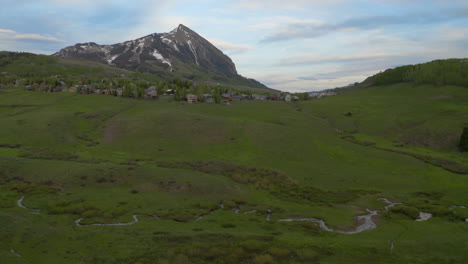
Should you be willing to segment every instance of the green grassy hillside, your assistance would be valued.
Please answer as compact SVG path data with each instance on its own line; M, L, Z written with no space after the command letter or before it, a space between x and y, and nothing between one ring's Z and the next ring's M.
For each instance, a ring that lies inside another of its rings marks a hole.
M455 59L437 60L420 64L402 66L386 70L368 78L361 83L357 83L351 88L339 88L338 91L343 92L347 92L371 86L382 86L403 83L411 84L412 86L423 85L432 85L437 86L450 85L468 87L468 58L462 59Z
M463 263L468 258L466 245L468 208L468 152L464 152L468 122L468 94L464 60L437 61L421 65L403 67L381 73L338 95L317 100L290 103L271 101L241 101L230 106L210 104L188 105L164 96L155 101L138 100L121 97L64 93L28 92L12 85L10 74L23 78L47 78L52 75L118 78L123 75L155 81L160 79L153 75L139 74L84 61L74 61L27 54L0 53L0 71L10 84L0 87L0 226L0 258L2 263ZM374 212L372 228L353 234L365 221L353 218ZM322 227L314 220L292 222L278 221L284 219L314 218L323 220ZM433 214L427 221L417 221L421 212ZM380 197L398 203L385 211L386 204Z
M0 225L0 258L5 263L462 263L468 258L466 242L468 210L453 205L468 205L468 183L466 174L450 172L450 166L468 166L468 156L457 149L458 141L468 118L468 89L457 86L415 86L407 83L368 88L320 100L293 103L248 101L229 106L206 104L190 105L172 102L164 98L157 101L132 100L118 97L56 93L26 92L11 88L0 90ZM277 222L283 218L320 218L333 230L353 230L357 225L352 216L367 214L365 209L382 210L376 218L377 228L355 234L344 234L324 231L312 222ZM385 212L382 197L402 203ZM133 223L135 214L140 222L121 226L85 226L91 224ZM419 212L431 213L435 216L427 221L416 222ZM240 212L257 211L247 214L235 214L237 208ZM437 164L434 160L443 160L450 164ZM18 206L18 200L24 196L20 204L30 209ZM269 210L272 218L266 221Z
M176 73L169 73L165 70L161 68L160 70L154 69L148 72L135 72L91 61L72 59L64 59L50 56L27 53L19 53L0 51L0 72L5 72L19 78L47 78L54 75L71 76L75 77L80 76L84 76L88 78L114 78L123 76L127 78L137 78L153 82L156 81L168 81L176 79L182 79L200 83L207 83L214 85L230 86L240 90L248 90L263 93L269 93L276 94L280 92L267 87L257 81L239 76L238 78L229 78L204 72L194 65L182 65L180 71Z
M30 77L48 77L52 75L64 75L62 76L72 75L76 76L83 75L95 77L116 77L123 74L129 76L132 72L109 66L99 63L88 61L64 59L43 55L39 55L27 53L0 52L0 71L9 73L21 78Z

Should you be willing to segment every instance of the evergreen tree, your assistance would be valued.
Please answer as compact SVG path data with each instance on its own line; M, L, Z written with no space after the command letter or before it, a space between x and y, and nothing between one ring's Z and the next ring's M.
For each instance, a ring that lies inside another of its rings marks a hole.
M125 97L130 97L132 92L130 88L125 87L122 92L122 96Z
M140 98L142 98L144 94L144 89L142 87L138 87L136 93L137 93L137 97Z
M459 147L462 152L468 152L468 127L465 127L461 136L460 141Z
M180 91L179 90L175 90L174 95L174 100L176 101L180 101Z
M214 94L214 100L216 104L220 104L222 100L221 93L220 89L216 88Z

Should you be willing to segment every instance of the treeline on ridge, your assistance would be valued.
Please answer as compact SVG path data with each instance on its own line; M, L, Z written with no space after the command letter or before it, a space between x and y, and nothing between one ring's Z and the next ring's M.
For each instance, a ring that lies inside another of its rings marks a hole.
M468 87L468 59L450 59L446 60L437 60L427 63L415 65L402 66L393 69L389 69L372 77L374 85L385 85L404 82L412 82L416 84L450 85L463 86Z

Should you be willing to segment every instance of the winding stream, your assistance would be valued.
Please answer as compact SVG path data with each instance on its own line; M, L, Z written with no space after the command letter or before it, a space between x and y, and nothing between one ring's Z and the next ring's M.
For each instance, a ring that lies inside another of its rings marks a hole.
M23 206L23 201L25 197L24 195L19 199L17 201L17 205L22 208L24 209L31 210L35 213L37 213L41 210L39 209L35 209L29 208L24 205Z
M378 215L382 211L366 209L369 214L354 217L358 226L351 230L335 230L327 226L323 220L315 218L287 218L277 220L280 222L310 221L318 224L320 228L326 231L331 232L346 234L354 234L369 230L375 229L377 226L374 221L373 217ZM384 211L388 211L392 207L396 205L401 203L392 202L385 198L381 198L377 199L380 200L388 204L388 205L384 207Z
M377 225L374 221L374 217L378 216L381 213L387 211L394 206L403 203L392 202L386 198L379 198L378 200L385 202L387 204L384 208L384 210L374 210L366 209L368 214L356 216L354 218L357 226L350 230L345 230L333 229L327 226L324 220L316 218L286 218L277 220L277 222L304 222L306 221L316 223L322 229L326 231L344 234L354 234L369 230L375 229ZM124 223L103 223L81 224L83 217L74 221L75 226L128 226L139 222L138 214L133 214L133 221ZM224 208L224 203L221 202L218 209L214 209L207 213L203 214L188 222L197 222L214 213ZM34 211L34 213L38 213L40 210L26 207L23 203L25 197L24 195L19 199L17 201L17 205L21 208ZM433 216L429 213L419 212L419 218L414 221L426 221ZM236 208L232 210L235 214L247 214L256 213L257 209L241 212L239 208ZM266 217L266 221L271 221L272 210L267 210ZM13 249L11 249L11 253L20 257ZM454 207L467 208L464 206L452 206ZM155 215L154 219L162 219ZM390 248L393 249L393 242ZM464 220L468 223L468 218ZM183 220L178 222L184 222Z
M10 252L11 253L17 257L23 257L15 251L16 250L11 249Z
M134 220L132 222L122 223L116 223L104 224L100 223L88 224L83 225L79 223L85 218L80 218L78 219L74 222L76 226L125 226L132 225L140 221L137 214L134 214L133 217Z
M428 213L420 212L419 214L419 218L414 221L426 221L431 218L432 218L432 214Z

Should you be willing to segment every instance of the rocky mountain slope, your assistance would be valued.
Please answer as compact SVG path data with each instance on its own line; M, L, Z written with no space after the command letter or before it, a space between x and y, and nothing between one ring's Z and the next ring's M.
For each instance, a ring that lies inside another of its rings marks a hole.
M228 82L254 87L265 88L264 85L252 79L248 79L239 75L232 60L208 41L194 31L183 25L179 25L177 28L168 33L156 33L138 39L112 45L99 45L93 42L74 45L63 49L52 55L63 58L83 59L101 62L130 70L153 73L161 75L168 75L181 76L190 79L208 79L213 81Z

